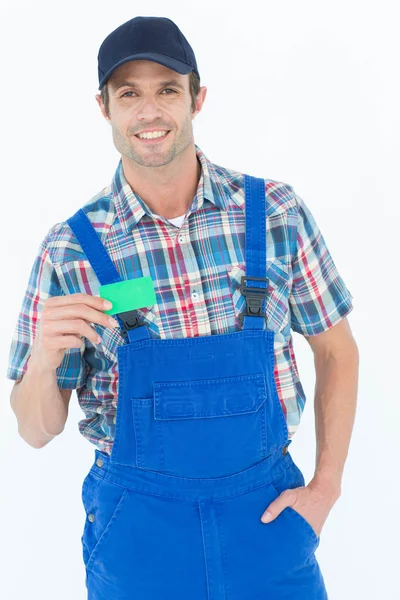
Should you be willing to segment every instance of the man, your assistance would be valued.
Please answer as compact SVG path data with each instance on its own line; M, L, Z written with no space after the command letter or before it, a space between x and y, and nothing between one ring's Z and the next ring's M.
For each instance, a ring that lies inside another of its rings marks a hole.
M312 214L289 184L245 175L211 163L194 143L192 121L202 108L207 89L202 87L193 50L176 25L167 18L137 16L112 32L99 47L99 104L121 158L112 182L66 221L54 225L43 240L34 264L12 344L8 377L16 380L11 399L22 438L38 449L63 431L73 388L86 417L78 424L82 434L96 446L94 462L83 484L82 497L87 515L82 540L89 599L248 600L258 598L320 600L328 597L315 553L323 525L340 492L341 479L353 425L357 391L358 351L345 316L353 309L350 294L336 268ZM306 401L297 371L290 328L305 336L314 353L317 381L315 399L317 450L315 475L307 485L288 451ZM156 291L156 304L108 317L98 286L150 276Z

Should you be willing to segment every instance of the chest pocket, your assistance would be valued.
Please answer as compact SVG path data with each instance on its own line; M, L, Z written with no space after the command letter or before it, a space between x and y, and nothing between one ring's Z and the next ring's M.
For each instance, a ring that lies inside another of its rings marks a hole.
M277 259L267 261L267 269L266 276L268 279L268 292L265 304L266 322L266 328L277 333L287 329L289 322L289 307L290 277L287 265L282 261ZM237 330L242 329L245 309L245 298L240 289L242 275L246 275L245 264L236 264L227 269L227 274L230 282L232 297L232 302L235 310L236 326Z
M267 395L264 372L242 375L198 380L153 382L153 398L131 398L135 434L136 466L176 476L195 478L219 477L247 468L265 458L267 454L266 399Z

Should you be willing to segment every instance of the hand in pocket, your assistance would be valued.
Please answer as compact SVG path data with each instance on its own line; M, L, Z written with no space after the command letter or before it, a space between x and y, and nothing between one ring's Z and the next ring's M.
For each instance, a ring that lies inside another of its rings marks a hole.
M321 534L322 528L333 506L334 501L319 489L313 487L309 485L284 490L266 509L261 518L261 522L268 523L272 521L287 507L289 507L299 514L310 526L318 538Z

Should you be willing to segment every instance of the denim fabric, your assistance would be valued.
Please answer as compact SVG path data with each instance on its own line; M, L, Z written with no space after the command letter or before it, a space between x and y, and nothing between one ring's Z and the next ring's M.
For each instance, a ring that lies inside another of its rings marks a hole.
M118 348L119 387L115 438L111 455L96 449L94 462L83 484L82 498L87 517L82 538L88 600L327 600L325 586L315 555L319 540L309 523L293 509L285 509L272 523L264 524L260 519L265 509L284 489L304 485L304 479L287 450L291 442L274 375L274 331L265 328L265 318L257 313L243 316L243 330L228 334L179 339L154 339L144 325L128 331L127 343ZM265 201L263 180L246 176L246 244L247 284L253 294L268 293L269 287L266 278ZM70 222L101 283L116 281L119 276L84 213L78 212ZM260 306L263 313L265 306L265 297Z
M120 161L110 184L82 206L123 280L149 275L153 279L157 301L153 305L140 308L138 312L142 323L147 326L151 337L163 339L222 335L241 330L245 299L240 289L241 276L250 274L246 258L245 185L243 173L214 164L196 145L197 158L202 167L196 193L179 229L166 218L153 212L127 181ZM311 337L332 327L352 310L352 296L340 275L320 229L309 207L290 184L266 178L264 182L266 265L269 289L265 310L266 327L274 331L275 373L277 388L291 439L298 427L307 401L295 356L293 331ZM21 379L26 370L44 303L50 297L80 293L99 295L99 277L67 222L62 221L51 228L40 245L33 264L17 321L9 353L7 377ZM117 348L125 343L118 328L108 327L95 323L94 328L102 340L98 345L85 337L80 348L68 348L56 372L59 389L75 389L82 416L78 424L79 432L97 448L110 455L114 439L118 390ZM81 191L78 185L75 190L77 205ZM324 188L317 191L324 197Z
M199 479L181 478L113 464L107 454L95 451L97 461L100 456L104 463L101 468L94 463L83 484L83 501L87 514L95 514L95 522L86 521L82 541L87 574L88 600L130 599L147 600L290 600L327 600L323 578L315 554L319 540L309 523L293 509L287 507L272 523L264 524L260 519L266 507L285 489L303 484L302 476L288 452L285 456L279 448L275 453L254 466L232 475L214 479Z

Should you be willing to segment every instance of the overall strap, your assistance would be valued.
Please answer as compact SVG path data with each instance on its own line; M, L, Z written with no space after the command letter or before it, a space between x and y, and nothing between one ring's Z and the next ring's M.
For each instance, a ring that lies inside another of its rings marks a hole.
M83 210L79 209L75 214L66 221L74 233L86 256L98 278L101 285L104 285L123 281L93 225ZM135 310L114 315L117 319L123 331L131 342L150 338L149 332L147 326L138 326Z
M241 291L246 300L246 305L243 322L243 329L265 329L265 305L268 288L268 280L266 276L266 207L265 182L263 178L257 178L245 174L244 178L245 184L245 215L246 219L245 240L245 251L246 275L241 278Z

